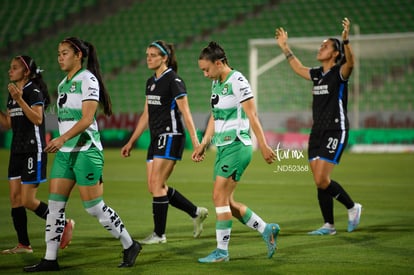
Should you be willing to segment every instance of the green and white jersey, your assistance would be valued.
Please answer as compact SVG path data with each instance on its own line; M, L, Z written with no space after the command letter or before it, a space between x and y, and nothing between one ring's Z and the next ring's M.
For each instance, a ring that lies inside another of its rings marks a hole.
M217 80L213 81L211 99L212 113L215 125L215 134L212 142L217 146L223 146L231 143L237 138L246 145L252 145L249 132L249 120L242 107L242 102L253 98L251 88L246 78L240 73L240 72L232 70L224 82L220 82Z
M99 101L99 83L95 76L89 71L85 69L80 69L70 81L65 77L58 86L58 98L57 102L59 133L62 135L74 126L82 117L82 102L88 100ZM65 142L65 143L59 151L66 152L87 151L93 143L101 151L103 148L100 139L100 135L98 129L98 125L96 119L94 119L91 125L82 133Z

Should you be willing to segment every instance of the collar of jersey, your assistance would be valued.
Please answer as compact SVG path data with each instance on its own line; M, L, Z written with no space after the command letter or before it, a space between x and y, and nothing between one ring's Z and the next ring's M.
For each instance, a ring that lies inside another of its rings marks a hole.
M80 69L73 75L71 79L68 79L67 75L66 77L66 81L67 83L72 81L76 76L85 70L86 69L82 68Z
M168 68L160 75L161 76L157 78L155 75L154 73L154 80L156 81L163 77L163 76L172 70L172 68Z

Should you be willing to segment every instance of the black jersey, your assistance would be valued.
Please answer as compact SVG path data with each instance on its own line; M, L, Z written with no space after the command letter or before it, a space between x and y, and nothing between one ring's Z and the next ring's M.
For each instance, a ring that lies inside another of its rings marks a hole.
M146 87L146 94L148 107L149 121L149 127L152 138L164 134L184 134L184 128L180 112L176 103L176 99L187 95L184 81L169 67L159 78L153 76L147 80Z
M46 145L45 138L45 120L43 116L42 125L34 125L25 115L21 108L14 99L13 101L9 93L7 106L11 119L12 136L11 153L18 153L41 152ZM34 83L30 82L23 87L23 93L22 98L29 106L38 105L44 105L44 98L42 92Z
M313 101L312 105L313 119L313 129L340 130L344 130L349 129L349 122L347 116L348 84L348 80L343 80L340 74L340 66L335 64L328 72L324 73L322 67L314 68L310 69L310 75L313 82Z

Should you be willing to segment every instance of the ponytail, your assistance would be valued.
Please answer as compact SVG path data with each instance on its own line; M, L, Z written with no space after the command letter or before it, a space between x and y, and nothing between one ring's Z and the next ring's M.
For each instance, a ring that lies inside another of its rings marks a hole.
M98 60L96 48L90 43L79 39L75 37L71 37L64 39L61 43L68 42L76 54L80 52L82 53L81 65L84 61L84 58L88 58L87 63L87 69L97 78L99 85L99 100L103 108L104 114L108 116L112 116L112 105L110 97L105 85L103 81L103 78L101 73L99 60Z
M334 38L328 38L328 40L332 41L334 50L339 52L339 53L335 60L335 63L341 65L345 63L346 61L344 53L344 48L343 43L341 43L338 39Z
M23 56L18 56L14 59L18 60L23 63L23 64L28 72L29 70L29 80L33 82L40 90L43 96L44 102L44 110L46 110L50 104L51 101L47 85L43 79L42 74L40 74L44 71L39 68L36 64L34 60L30 56L22 55Z
M96 49L91 43L87 42L85 42L89 50L89 54L88 58L87 69L94 74L97 79L98 79L100 95L99 98L104 110L104 114L108 116L112 116L112 106L111 99L104 83L100 68L100 64L97 55Z

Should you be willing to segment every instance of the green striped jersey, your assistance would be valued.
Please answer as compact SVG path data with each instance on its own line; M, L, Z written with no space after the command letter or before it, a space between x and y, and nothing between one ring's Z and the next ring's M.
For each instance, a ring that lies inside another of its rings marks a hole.
M89 71L85 69L78 71L69 81L66 76L58 86L58 101L57 99L59 132L62 135L75 125L82 118L82 101L89 100L99 101L99 83L95 76ZM84 132L66 141L60 151L65 152L86 151L90 147L92 143L101 151L103 148L100 139L100 135L98 129L98 125L95 118L89 127Z
M242 107L242 102L249 99L253 98L251 88L246 78L239 72L234 70L230 72L225 81L221 82L217 80L213 81L212 86L211 104L215 127L215 134L212 142L217 146L222 146L232 143L237 138L246 145L252 145L249 132L249 121Z

